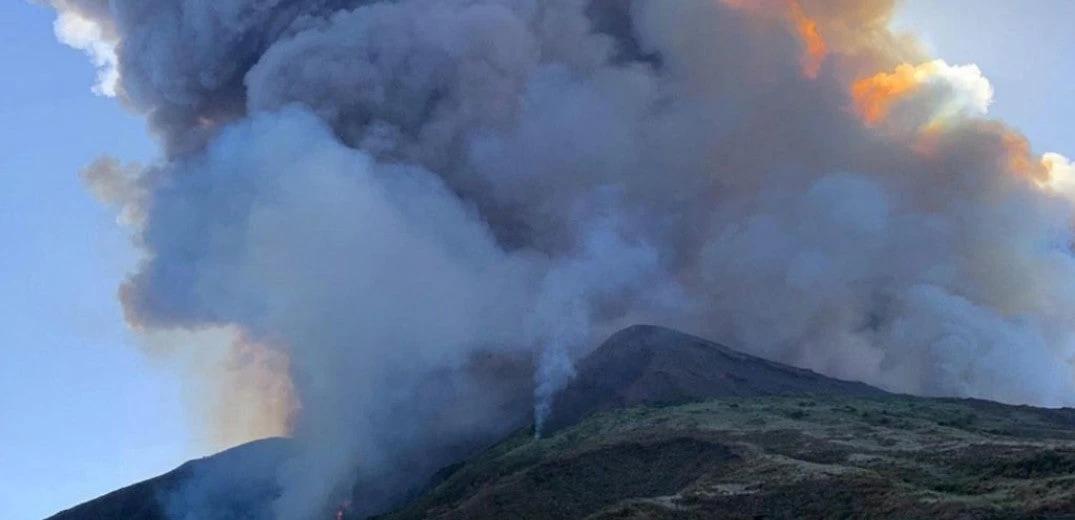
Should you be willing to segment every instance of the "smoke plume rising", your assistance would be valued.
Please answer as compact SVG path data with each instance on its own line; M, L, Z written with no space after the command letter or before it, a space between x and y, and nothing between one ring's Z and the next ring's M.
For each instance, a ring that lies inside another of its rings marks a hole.
M298 410L292 430L299 453L279 476L283 492L272 513L281 520L323 518L355 485L358 513L378 513L398 502L461 445L495 436L519 423L519 409L533 405L538 426L552 394L572 376L572 363L606 333L638 320L673 326L781 361L907 393L976 397L1049 406L1075 404L1075 258L1072 251L1075 170L1062 155L1035 156L1026 138L987 115L993 89L975 66L953 66L925 54L911 36L891 33L892 0L48 0L60 12L56 31L64 42L88 53L102 69L98 90L145 117L162 150L158 162L136 170L106 159L85 174L93 189L125 213L144 260L119 291L130 323L147 331L228 327L284 356Z

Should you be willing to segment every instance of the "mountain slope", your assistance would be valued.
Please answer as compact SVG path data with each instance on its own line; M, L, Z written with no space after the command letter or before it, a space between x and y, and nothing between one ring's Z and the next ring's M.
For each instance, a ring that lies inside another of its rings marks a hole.
M967 400L928 399L894 395L883 397L775 397L729 398L669 407L639 407L603 412L545 439L536 439L526 429L457 469L422 499L383 520L436 519L684 519L958 518L962 519L1075 518L1075 410L1046 410Z
M278 493L275 476L277 468L286 458L292 445L288 439L274 438L256 441L235 447L217 454L188 462L168 473L121 489L56 514L45 520L156 520L197 519L197 511L212 509L230 518L241 519L265 518L267 507Z
M886 395L881 391L863 384L835 380L807 371L760 359L696 337L653 326L634 326L616 333L579 364L577 376L555 400L545 434L573 425L594 412L641 404L681 403L720 397L776 395L835 395L868 396ZM276 468L284 458L286 441L272 440L251 444L187 464L167 474L114 492L56 515L48 520L163 520L166 512L179 519L204 520L206 510L227 518L267 518L269 505L277 493ZM466 380L503 399L497 403L501 425L495 438L434 439L425 445L422 453L409 454L403 471L356 483L353 499L356 518L361 510L387 511L380 503L395 505L421 493L427 478L437 468L474 455L506 433L526 424L532 409L532 371L526 363L491 358L478 360L468 373ZM452 378L431 378L428 383L453 388ZM701 446L682 445L678 450L706 450ZM467 406L469 397L464 394L455 404ZM378 504L371 504L371 497L380 497ZM659 460L642 461L637 463L656 464ZM450 405L443 412L452 414ZM621 457L610 452L606 457ZM443 476L434 475L434 483Z
M448 466L434 476L431 490L414 489L415 501L383 519L531 519L882 518L1075 518L1075 424L1075 411L1006 406L989 402L918 398L891 394L861 383L842 381L738 352L715 343L667 329L636 325L615 334L579 364L577 376L555 400L542 439L535 439L532 427L523 427L486 451L476 438L438 450L431 444L401 471L411 471L411 481L424 481L433 468L479 453L468 461ZM277 439L254 443L187 464L165 475L118 491L56 515L49 520L163 520L166 510L174 520L205 520L191 511L211 510L230 519L269 519L268 508L276 494L275 470L289 453L289 441ZM529 381L530 371L489 360L481 388L501 383L519 391L504 391L504 425L523 424L532 406L518 382ZM359 518L363 498L381 492L403 496L396 481L379 474L383 482L356 484L351 520Z
M642 404L675 404L720 397L784 395L882 396L886 392L861 383L837 380L809 371L774 362L739 352L719 344L669 329L637 324L614 334L579 364L577 376L555 399L543 433L551 433L573 424L592 412Z

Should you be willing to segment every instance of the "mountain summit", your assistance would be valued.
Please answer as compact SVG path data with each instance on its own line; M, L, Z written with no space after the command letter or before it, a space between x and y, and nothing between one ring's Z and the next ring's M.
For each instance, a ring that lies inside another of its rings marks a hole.
M457 519L628 520L829 519L834 518L1075 519L1075 410L1051 410L974 400L926 398L892 394L864 384L839 380L739 352L709 341L660 327L635 326L616 333L579 364L577 377L557 396L541 439L525 428L466 463L448 468L427 495L382 520Z
M552 433L576 423L589 414L598 411L642 405L670 405L715 398L793 395L852 396L882 396L887 392L862 383L844 381L743 353L722 345L670 329L647 325L635 325L614 334L579 364L576 377L555 397L544 433Z
M617 332L579 363L576 377L556 396L541 439L526 422L530 409L525 399L510 400L516 431L487 449L474 449L480 439L441 458L454 462L432 476L425 490L398 490L402 508L379 519L577 519L876 518L1075 518L1075 476L1075 411L1016 407L983 401L922 398L892 394L861 383L844 381L752 356L694 336L655 326L639 325ZM123 489L58 514L52 520L195 520L175 512L209 503L224 516L197 520L271 519L271 503L279 491L274 477L291 449L286 440L259 441L187 464L168 474ZM528 370L494 370L502 384L526 390ZM340 511L338 518L358 520L364 515ZM359 505L365 491L358 485L352 503Z

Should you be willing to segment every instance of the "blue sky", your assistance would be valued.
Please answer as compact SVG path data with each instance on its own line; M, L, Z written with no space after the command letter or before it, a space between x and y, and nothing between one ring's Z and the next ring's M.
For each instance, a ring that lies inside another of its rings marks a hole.
M37 519L116 487L168 469L192 453L177 380L133 347L114 293L134 255L111 210L96 203L80 183L77 171L105 150L130 159L151 158L153 147L139 120L124 113L112 100L96 97L88 90L96 74L84 56L55 42L50 11L20 1L0 1L0 61L7 66L0 87L0 234L6 247L0 253L0 518L7 520Z
M995 101L990 111L991 116L1004 120L1028 136L1037 152L1058 152L1070 158L1075 156L1075 139L1072 128L1075 123L1075 96L1072 89L1072 77L1075 70L1075 56L1070 55L1075 46L1075 32L1071 29L1075 16L1075 2L1068 0L905 0L905 6L895 25L910 28L935 50L935 55L954 65L974 63L978 65L994 87Z
M128 160L147 160L153 156L153 146L140 121L122 110L114 101L91 94L95 71L81 54L60 45L53 38L51 12L18 0L0 1L0 59L7 73L0 85L0 235L8 248L0 253L0 520L36 519L129 483L169 470L202 449L190 433L178 378L139 352L124 325L115 294L117 285L136 258L111 210L96 203L81 184L76 172L104 151ZM916 29L950 64L978 63L997 91L993 115L1007 120L1030 136L1038 152L1054 151L1075 157L1070 123L1075 120L1075 100L1070 91L1073 59L1065 54L1075 47L1075 33L1067 27L1075 17L1075 3L1064 0L913 0L898 24Z

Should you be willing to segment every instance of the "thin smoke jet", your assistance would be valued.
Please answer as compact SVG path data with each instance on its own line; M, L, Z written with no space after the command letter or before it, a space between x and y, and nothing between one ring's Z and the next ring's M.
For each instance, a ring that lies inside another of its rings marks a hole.
M59 39L87 54L101 69L97 90L143 116L162 146L158 161L140 168L105 158L84 174L93 191L121 210L144 259L120 290L130 324L151 332L226 327L274 350L288 374L296 454L278 476L282 491L270 515L281 520L329 518L346 498L357 516L390 509L465 450L534 419L538 433L552 397L573 375L573 363L606 334L635 321L663 324L736 344L755 354L898 391L1054 406L1075 404L1075 259L1071 249L1075 204L1075 171L1062 155L1037 153L1017 131L987 117L993 89L975 66L955 66L928 55L911 38L889 32L892 0L48 0L59 14ZM200 509L192 517L213 519L218 512Z

